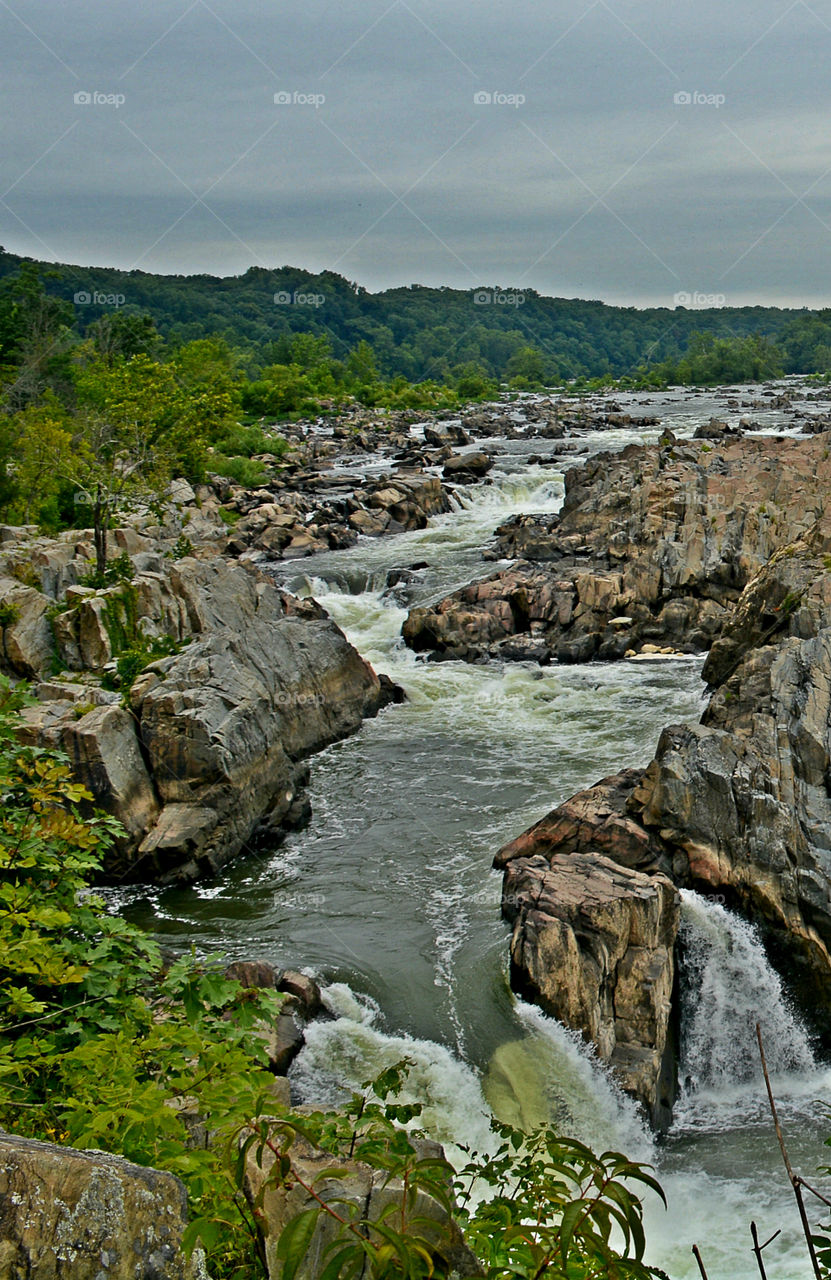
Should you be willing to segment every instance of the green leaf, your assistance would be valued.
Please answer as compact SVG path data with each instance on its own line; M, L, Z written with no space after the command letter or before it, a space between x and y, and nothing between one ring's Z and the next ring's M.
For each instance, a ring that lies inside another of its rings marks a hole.
M283 1263L282 1280L293 1280L309 1248L321 1210L314 1208L303 1211L294 1217L281 1232L277 1245L277 1255Z

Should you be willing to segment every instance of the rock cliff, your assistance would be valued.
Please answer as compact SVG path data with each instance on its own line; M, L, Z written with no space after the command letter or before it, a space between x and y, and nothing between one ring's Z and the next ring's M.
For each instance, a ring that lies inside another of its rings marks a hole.
M519 989L532 989L547 1008L565 1000L563 1019L582 1029L614 1066L614 1058L588 1009L570 1005L567 991L588 989L598 970L593 948L605 943L605 922L593 919L596 897L585 881L575 907L583 932L580 950L553 955L549 934L539 926L540 901L548 914L561 920L568 899L562 876L570 886L583 858L609 860L606 892L612 893L622 869L643 873L656 892L669 882L723 895L728 903L761 926L774 952L823 1022L831 1007L831 523L823 516L801 537L779 549L748 581L703 668L712 695L700 724L669 726L661 736L654 758L645 770L628 770L570 799L500 851L495 864L505 869L503 911L515 922L512 950ZM635 1082L619 1071L623 1084L650 1107L667 1074L653 1062ZM542 896L538 878L542 868L546 893Z

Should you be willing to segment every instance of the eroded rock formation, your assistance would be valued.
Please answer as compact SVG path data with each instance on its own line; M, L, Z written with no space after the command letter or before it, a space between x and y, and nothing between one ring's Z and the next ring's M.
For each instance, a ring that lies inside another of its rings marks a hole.
M594 918L596 897L587 880L573 905L569 895L583 858L606 863L609 893L623 868L642 874L656 887L669 883L721 894L748 918L758 922L818 1014L831 1010L831 522L821 518L800 538L783 547L749 580L703 669L712 694L700 724L670 726L661 736L653 761L645 770L628 770L570 799L498 853L496 864L505 868L503 911L514 923L513 954L522 957L516 981L554 1011L559 998L565 1020L602 1046L594 1013L565 997L570 989L589 990L597 974L596 948L606 946L605 921ZM557 954L540 922L540 902L555 919L575 912L583 931L579 948ZM660 1090L662 1077L651 1064L639 1082L618 1073L627 1088L649 1104L649 1079ZM601 1053L615 1064L606 1044Z
M390 692L318 605L282 593L264 575L223 557L170 559L140 550L133 556L134 578L101 590L70 584L63 600L50 601L45 594L12 578L0 583L0 599L7 608L2 633L4 666L15 674L41 678L34 688L40 702L24 712L29 742L62 746L98 804L123 822L127 835L107 873L117 878L190 879L212 872L258 840L300 824L308 814L301 796L307 756L352 731L389 701ZM126 708L119 694L101 685L123 647L163 637L178 651L150 663L134 680ZM51 675L53 666L71 673Z
M412 609L402 632L411 648L468 660L486 657L568 662L619 658L646 642L690 652L706 651L724 632L743 588L778 549L812 527L823 512L831 477L827 436L802 439L740 438L719 445L666 439L662 446L630 446L619 454L600 454L566 474L566 497L559 516L515 517L497 531L497 553L518 562L451 594L434 606Z

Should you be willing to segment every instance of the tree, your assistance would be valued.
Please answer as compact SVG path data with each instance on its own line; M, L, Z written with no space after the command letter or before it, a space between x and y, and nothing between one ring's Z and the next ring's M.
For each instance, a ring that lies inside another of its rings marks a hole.
M91 342L96 355L105 363L110 364L119 357L129 357L139 354L154 354L161 341L152 316L131 314L118 310L104 315L89 325L86 331L86 338Z
M119 358L107 363L93 359L80 367L75 377L78 403L76 450L67 463L67 475L78 487L80 499L92 509L97 573L102 574L106 570L108 534L115 512L158 501L176 468L193 472L203 467L206 449L199 410L202 397L191 397L178 385L172 367L159 364L144 354L126 360Z
M72 424L61 404L52 396L47 396L41 405L30 405L10 417L8 425L14 445L10 471L16 497L22 508L23 521L28 524L34 507L38 513L56 497L72 456L73 446Z
M0 377L4 383L3 394L8 408L18 409L38 400L47 388L66 393L70 386L69 353L74 341L71 331L74 313L69 303L46 293L43 273L39 264L23 260L18 275L0 283Z

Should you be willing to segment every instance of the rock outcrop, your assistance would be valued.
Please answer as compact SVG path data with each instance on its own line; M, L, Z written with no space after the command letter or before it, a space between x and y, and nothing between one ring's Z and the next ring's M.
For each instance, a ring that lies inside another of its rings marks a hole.
M810 528L822 513L831 476L827 439L732 438L717 445L678 442L668 436L659 446L631 446L619 454L601 454L567 473L565 502L559 516L518 516L497 530L496 553L518 562L435 603L412 610L402 630L411 648L471 661L485 657L568 662L619 658L647 643L688 652L705 652L723 633L744 586L777 550Z
M187 1223L187 1205L184 1185L170 1173L131 1164L123 1158L98 1151L82 1151L0 1133L0 1280L102 1280L136 1280L137 1276L162 1280L208 1280L200 1250L189 1261L181 1249L182 1234Z
M505 868L505 911L516 923L513 948L521 947L520 987L534 989L543 1004L578 964L580 991L595 979L594 949L604 942L603 926L593 917L594 899L586 885L575 909L580 913L583 956L573 950L556 956L539 928L522 935L522 919L536 919L542 892L531 871L556 865L561 876L570 861L603 854L610 887L617 880L608 867L633 868L655 886L669 882L719 895L759 926L799 992L810 992L810 1012L824 1022L831 1007L831 523L821 520L802 538L780 549L748 583L704 668L712 696L700 724L671 726L663 731L653 760L645 770L628 770L570 799L498 853L497 864ZM560 1016L596 1041L597 1031L590 1010L573 1001ZM640 1096L638 1085L622 1076L625 1086Z
M62 747L99 805L121 820L128 834L106 872L110 877L167 881L209 875L242 850L300 824L309 815L300 794L306 776L305 757L357 729L364 717L375 714L392 695L316 603L287 596L257 571L221 557L172 559L137 551L133 578L102 590L70 585L62 602L52 603L38 591L9 579L8 609L17 609L22 594L26 607L4 629L6 665L13 673L44 676L35 689L41 702L24 712L27 741ZM123 707L118 693L101 686L124 651L135 653L161 639L175 651L144 666L131 685L128 707ZM25 618L31 636L30 618L44 618L49 642L41 635L26 648L27 662L18 659L24 645L17 632ZM49 674L53 666L70 670L69 679Z
M655 1127L668 1127L675 1094L675 1047L672 1035L672 997L675 973L674 951L681 908L677 890L664 875L649 875L621 866L596 852L508 858L502 897L503 914L512 922L511 957L511 986L568 1026L580 1029L594 1047L600 1059L611 1065L624 1088L642 1103Z

